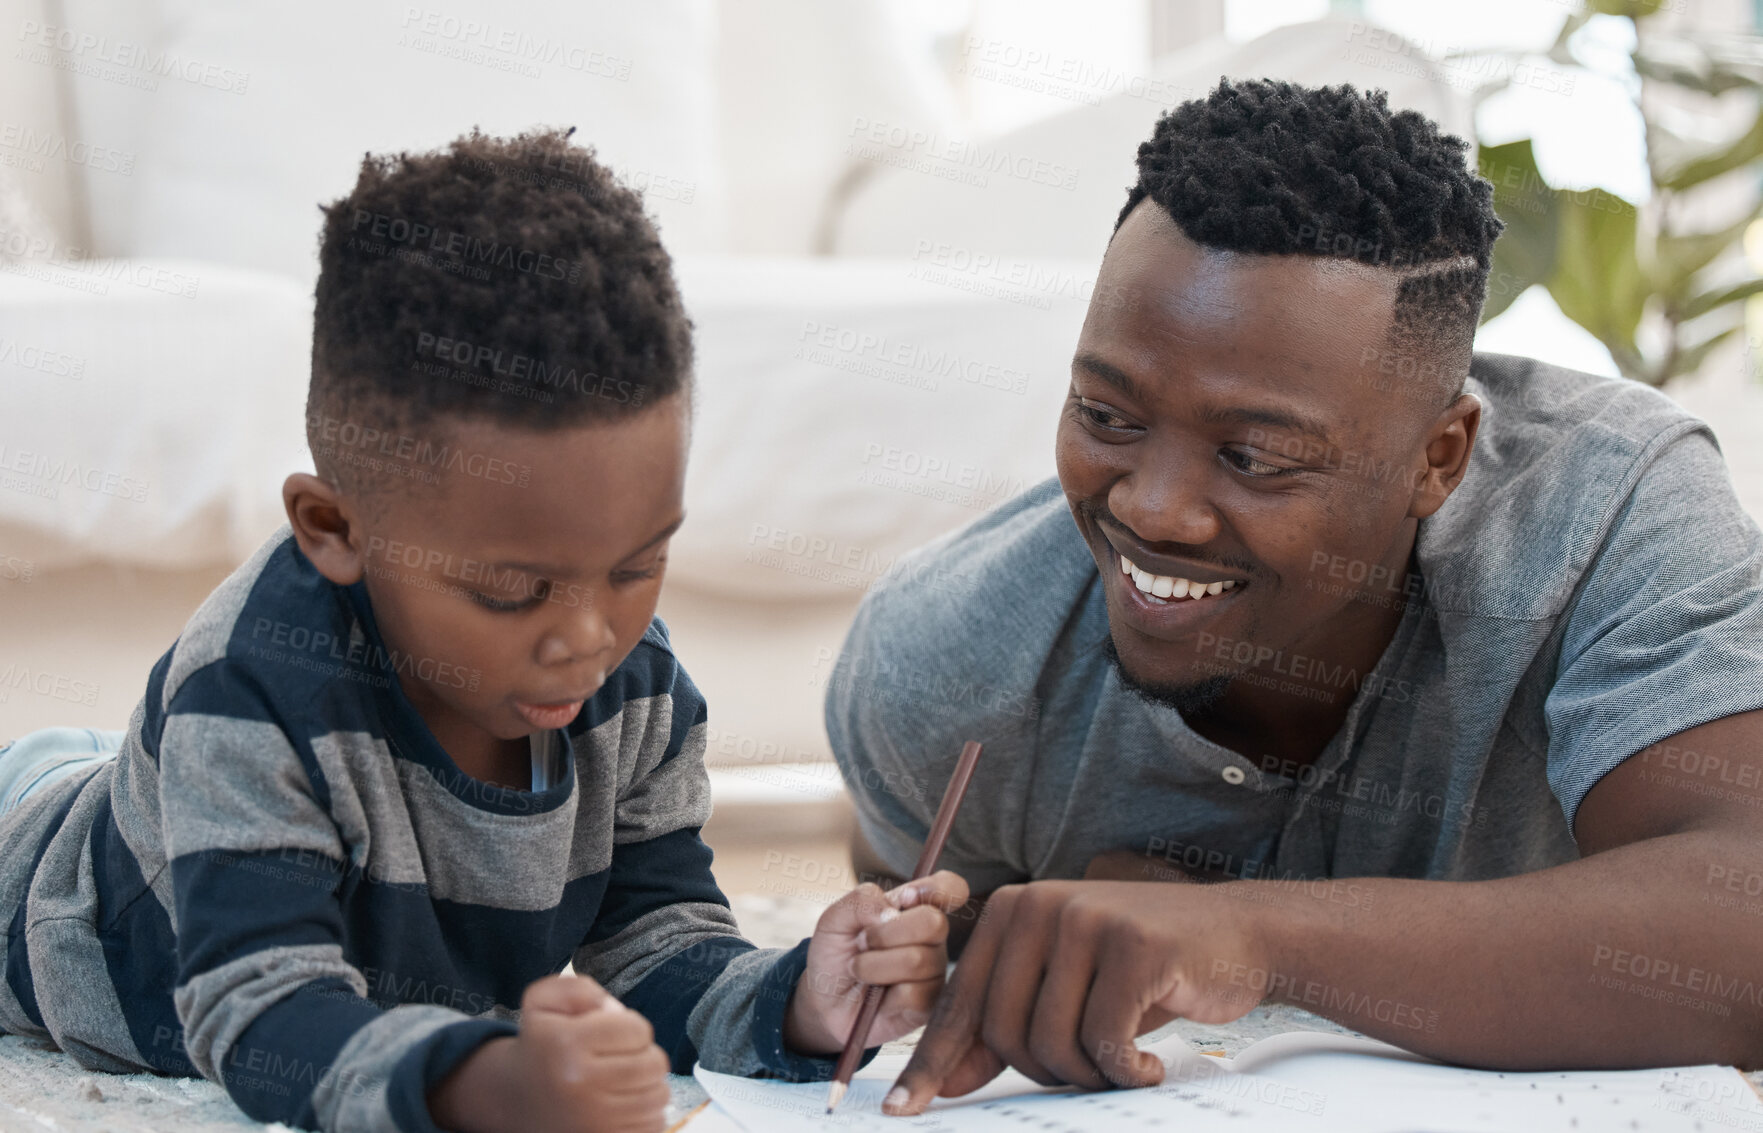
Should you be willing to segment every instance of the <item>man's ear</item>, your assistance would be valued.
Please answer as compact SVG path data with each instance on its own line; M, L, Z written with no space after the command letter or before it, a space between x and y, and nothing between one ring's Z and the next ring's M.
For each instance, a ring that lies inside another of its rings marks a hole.
M284 506L299 548L325 578L338 585L349 586L363 578L366 551L359 545L363 537L353 509L333 485L313 474L295 472L285 479L283 487Z
M1481 418L1482 404L1476 395L1465 392L1440 414L1434 424L1425 450L1426 466L1412 496L1408 516L1423 520L1435 513L1461 481L1467 472Z

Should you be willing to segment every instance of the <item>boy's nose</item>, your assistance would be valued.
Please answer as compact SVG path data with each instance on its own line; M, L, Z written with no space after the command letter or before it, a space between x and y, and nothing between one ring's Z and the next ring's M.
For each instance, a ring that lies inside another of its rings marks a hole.
M539 643L535 660L546 667L583 661L612 649L616 643L616 635L609 621L602 612L589 608L570 610L551 626Z

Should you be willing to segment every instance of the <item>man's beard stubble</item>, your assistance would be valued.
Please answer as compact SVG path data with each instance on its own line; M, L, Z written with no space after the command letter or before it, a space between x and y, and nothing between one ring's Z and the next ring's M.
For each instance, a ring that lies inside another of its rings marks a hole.
M1176 709L1184 718L1202 715L1221 698L1230 685L1232 677L1227 675L1209 677L1201 681L1183 685L1163 685L1141 682L1126 669L1110 634L1105 641L1105 652L1123 686L1140 699L1149 703Z

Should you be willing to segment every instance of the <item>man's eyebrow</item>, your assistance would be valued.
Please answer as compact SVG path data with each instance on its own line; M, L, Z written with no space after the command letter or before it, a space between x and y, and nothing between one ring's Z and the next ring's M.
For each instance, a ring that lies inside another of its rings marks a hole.
M536 563L520 561L506 561L492 564L494 570L518 570L546 577L557 578L573 577L576 572L571 568L565 568L555 564ZM678 531L686 517L682 514L642 545L623 557L620 561L634 557L670 537Z
M1326 427L1314 419L1284 410L1272 408L1231 407L1227 408L1208 408L1202 415L1202 420L1208 424L1235 423L1258 424L1312 436L1328 444L1331 439ZM1086 353L1075 356L1072 368L1083 370L1138 401L1143 399L1139 387L1130 375L1094 354Z
M1326 427L1316 420L1280 409L1239 407L1216 407L1205 409L1201 419L1208 424L1237 423L1257 424L1312 436L1325 443L1330 443L1331 439Z
M1073 368L1084 370L1136 400L1141 398L1140 390L1136 382L1122 370L1092 353L1082 353L1073 358Z

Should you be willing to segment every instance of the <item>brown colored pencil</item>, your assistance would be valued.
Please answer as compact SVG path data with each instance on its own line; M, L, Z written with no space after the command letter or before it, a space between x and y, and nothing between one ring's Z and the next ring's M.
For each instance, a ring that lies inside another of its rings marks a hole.
M911 880L923 879L933 873L971 780L982 745L970 740L965 743L943 797ZM859 1012L837 1064L834 1079L830 1085L826 1112L831 1114L844 1096L867 1044L869 1035L886 990L885 986L871 985L866 990Z

